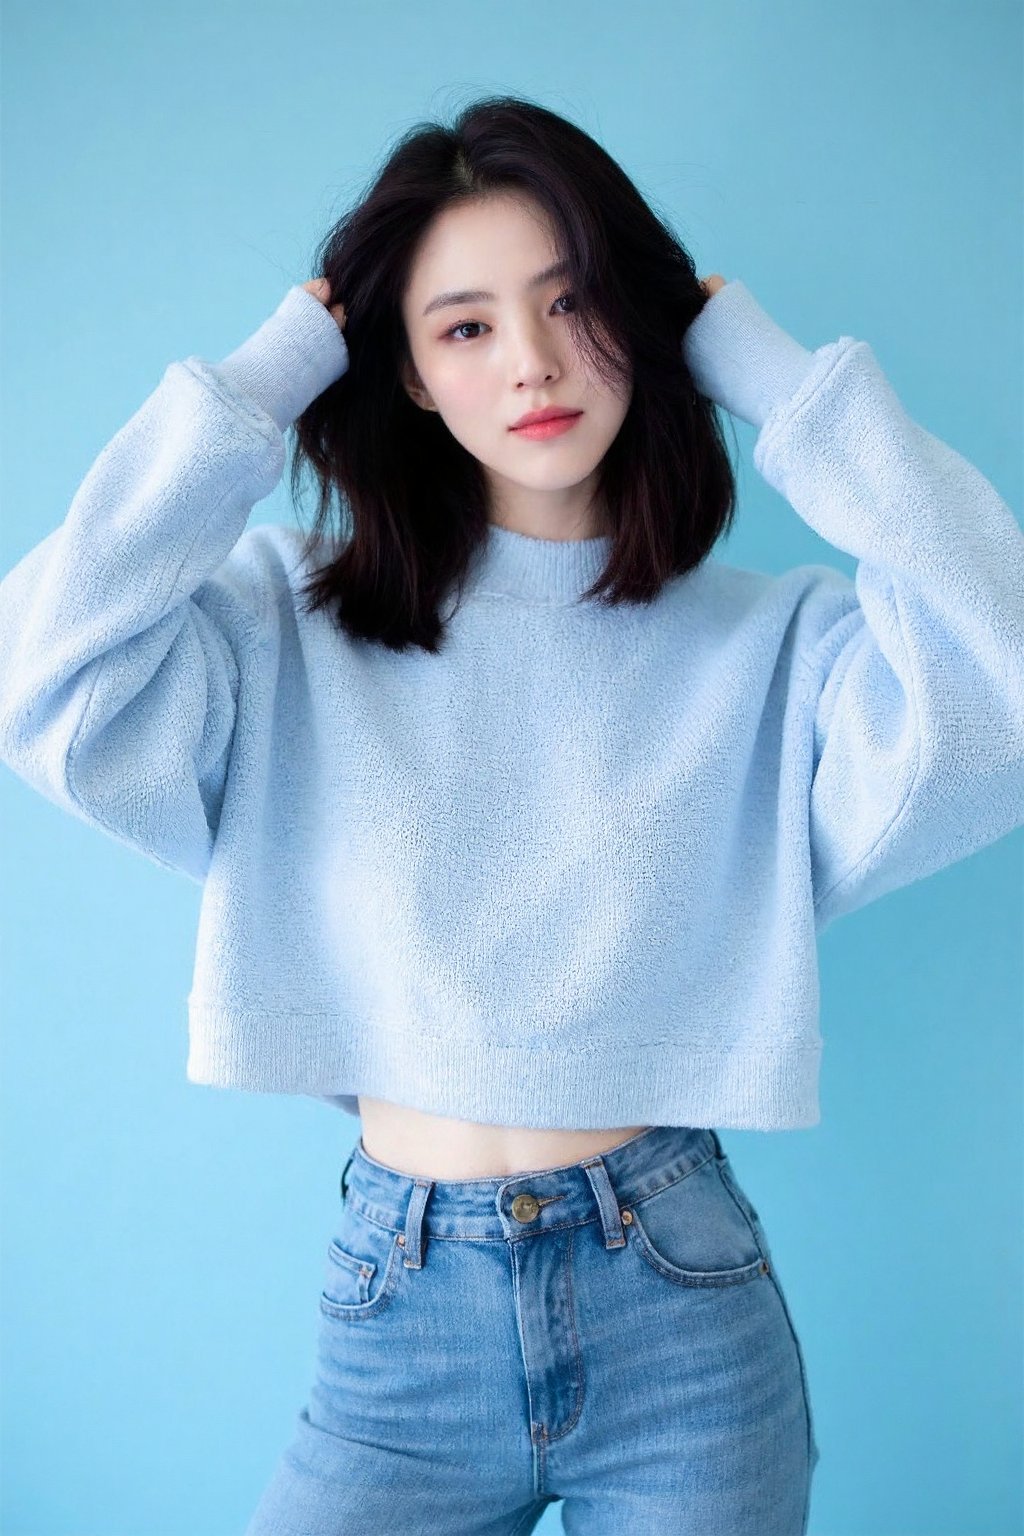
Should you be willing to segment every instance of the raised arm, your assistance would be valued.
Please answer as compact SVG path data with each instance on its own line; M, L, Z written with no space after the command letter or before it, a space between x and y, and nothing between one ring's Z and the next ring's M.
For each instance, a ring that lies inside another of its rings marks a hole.
M808 828L817 926L955 862L1024 824L1024 535L1007 505L979 469L908 416L867 342L846 335L810 352L779 328L740 281L732 281L714 293L684 337L684 352L698 389L758 428L753 465L813 529L858 561L854 578L822 565L801 619L796 685L807 689Z
M249 511L279 482L285 459L283 433L309 403L348 368L348 352L339 321L306 286L295 285L252 337L218 365L194 356L170 363L156 389L99 454L75 495L64 520L0 580L0 760L51 801L163 864L202 882L208 869L236 732L257 729L276 663L274 583L276 562L261 529L245 531Z

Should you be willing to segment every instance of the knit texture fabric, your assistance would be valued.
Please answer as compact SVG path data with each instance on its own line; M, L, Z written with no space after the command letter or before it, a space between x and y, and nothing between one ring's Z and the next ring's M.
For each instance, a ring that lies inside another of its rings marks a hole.
M857 560L854 580L822 563L770 575L708 559L645 603L608 608L580 598L603 568L612 538L548 541L492 524L437 656L350 640L326 613L298 612L300 531L288 525L245 527L251 508L279 484L289 425L350 364L346 342L327 310L298 284L250 338L221 362L178 360L90 467L64 519L0 581L0 759L55 804L202 886L185 1071L193 1083L315 1095L356 1114L358 1092L475 1122L541 1128L625 1127L638 1123L778 1129L816 1125L821 1051L816 936L835 919L967 856L1024 823L1024 533L990 481L907 415L867 342L843 335L811 352L784 333L737 279L710 298L681 343L698 390L757 429L753 465L815 531Z

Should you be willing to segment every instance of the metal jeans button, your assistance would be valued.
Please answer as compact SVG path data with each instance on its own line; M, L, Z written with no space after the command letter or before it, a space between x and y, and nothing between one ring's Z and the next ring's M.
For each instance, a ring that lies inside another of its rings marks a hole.
M540 1205L536 1197L528 1193L521 1193L514 1198L511 1205L512 1214L518 1221L527 1222L534 1220L539 1212Z

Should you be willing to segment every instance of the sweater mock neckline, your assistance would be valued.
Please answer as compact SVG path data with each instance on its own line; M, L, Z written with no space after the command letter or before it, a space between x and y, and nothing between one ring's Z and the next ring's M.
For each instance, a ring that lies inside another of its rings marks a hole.
M484 540L470 566L465 583L467 593L503 595L541 602L570 604L578 601L604 569L613 541L611 534L568 540L533 536L490 522Z

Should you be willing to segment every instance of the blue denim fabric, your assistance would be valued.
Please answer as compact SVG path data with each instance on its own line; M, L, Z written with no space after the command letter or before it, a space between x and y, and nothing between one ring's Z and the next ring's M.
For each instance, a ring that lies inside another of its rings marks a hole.
M560 1167L491 1178L441 1181L403 1174L374 1160L358 1141L342 1177L342 1205L326 1256L313 1387L245 1536L332 1536L364 1530L460 1536L518 1536L535 1528L547 1504L560 1499L563 1528L576 1536L806 1536L811 1479L817 1457L803 1356L760 1220L711 1129L654 1126L597 1155Z

